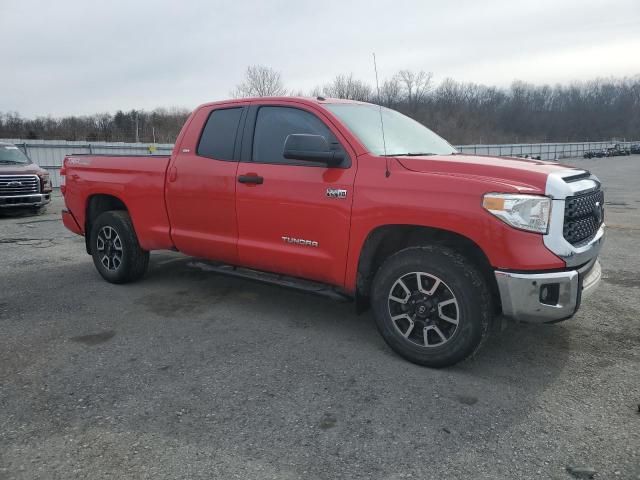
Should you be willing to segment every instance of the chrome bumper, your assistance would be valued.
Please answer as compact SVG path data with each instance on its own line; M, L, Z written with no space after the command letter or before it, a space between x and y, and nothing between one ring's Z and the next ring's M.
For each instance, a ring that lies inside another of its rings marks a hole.
M32 194L8 196L0 196L0 208L23 207L40 207L50 203L51 193L41 193L39 194Z
M503 314L510 318L525 322L541 323L552 322L566 319L574 315L578 309L582 300L594 291L600 280L602 273L599 261L595 259L579 269L559 272L528 274L497 271L495 273L501 299Z

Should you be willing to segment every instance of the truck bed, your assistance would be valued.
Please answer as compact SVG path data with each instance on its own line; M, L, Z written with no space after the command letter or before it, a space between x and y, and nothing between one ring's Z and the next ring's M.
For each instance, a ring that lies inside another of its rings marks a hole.
M85 230L85 221L87 210L92 203L107 198L111 201L120 201L127 205L141 246L147 250L172 248L169 221L166 208L164 194L165 175L170 159L170 155L69 155L64 162L64 171L66 180L65 199L68 208L84 235L89 234ZM66 189L71 183L74 188Z

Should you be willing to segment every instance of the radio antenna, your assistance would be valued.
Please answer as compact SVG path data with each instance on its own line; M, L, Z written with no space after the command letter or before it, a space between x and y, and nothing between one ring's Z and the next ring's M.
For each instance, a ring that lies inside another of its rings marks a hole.
M385 134L384 131L384 125L382 111L380 91L378 77L377 66L375 52L372 52L373 58L375 76L379 110L380 119L382 135L384 156L385 156L385 176L388 177L390 176L389 163L389 158L387 155Z

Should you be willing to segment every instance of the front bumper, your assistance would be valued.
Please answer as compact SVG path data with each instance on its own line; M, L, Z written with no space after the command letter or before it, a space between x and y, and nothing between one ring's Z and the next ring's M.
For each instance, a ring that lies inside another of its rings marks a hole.
M37 194L32 194L8 196L0 196L0 208L27 207L41 207L50 203L51 197L51 193L41 193Z
M539 273L531 274L496 271L495 274L501 299L503 314L508 317L519 321L537 323L544 323L558 321L569 318L575 314L584 298L594 291L601 279L602 273L600 264L597 258L578 269L559 272Z

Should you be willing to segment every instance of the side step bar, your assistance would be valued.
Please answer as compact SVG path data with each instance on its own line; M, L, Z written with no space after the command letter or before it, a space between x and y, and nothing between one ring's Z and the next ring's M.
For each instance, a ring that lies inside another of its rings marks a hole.
M283 275L265 272L230 265L200 260L187 262L187 266L203 270L235 277L247 279L280 286L331 298L340 301L352 301L354 298L330 285Z

